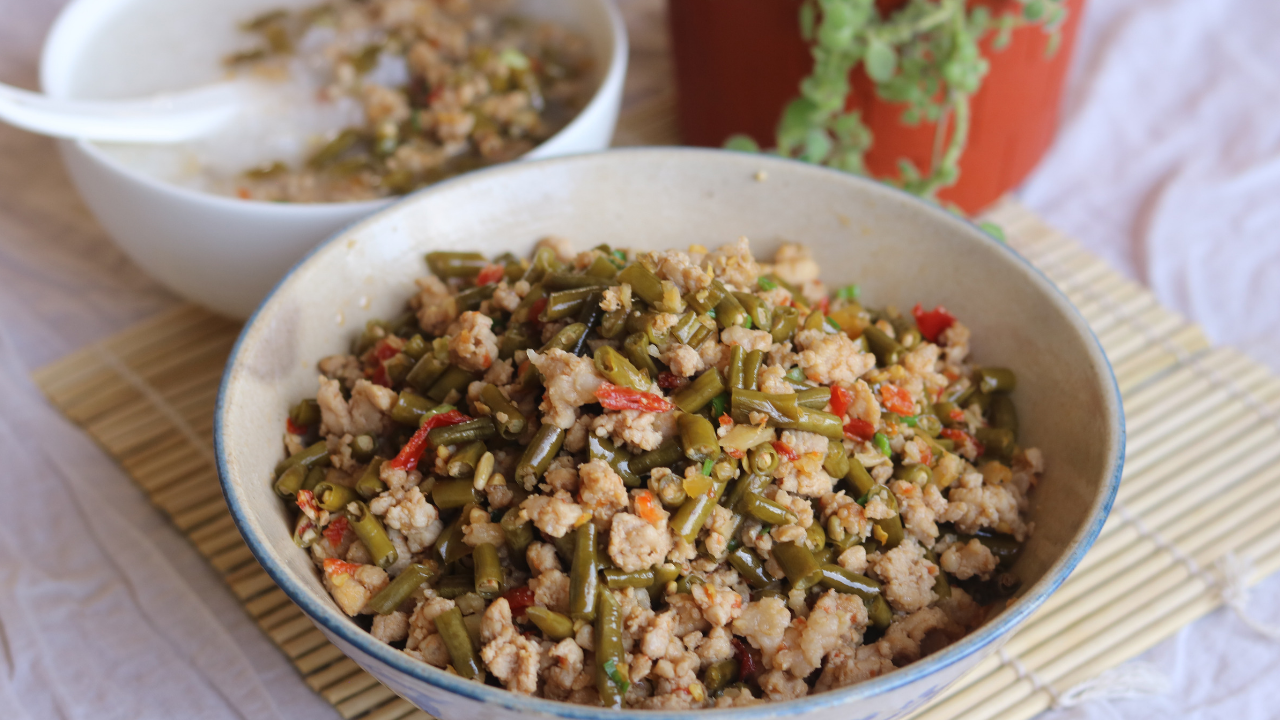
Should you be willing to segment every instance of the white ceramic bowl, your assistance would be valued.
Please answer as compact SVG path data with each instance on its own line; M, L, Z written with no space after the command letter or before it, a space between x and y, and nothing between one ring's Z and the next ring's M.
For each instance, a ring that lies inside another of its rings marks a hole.
M82 141L60 141L60 152L79 192L101 224L133 261L175 293L231 317L246 318L282 274L319 241L394 200L345 203L287 204L247 201L210 194L160 181L120 162L96 145ZM73 0L61 13L46 42L41 63L41 83L46 94L60 98L92 98L137 96L180 89L214 80L235 22L281 6L314 5L318 0ZM526 155L530 160L608 148L617 121L627 57L625 26L612 0L518 0L514 6L529 16L561 23L584 34L590 41L599 72L599 85L589 104L568 126ZM139 53L136 26L142 23L153 30L155 48ZM204 76L192 76L191 66L206 68ZM181 59L166 66L165 57ZM212 16L226 21L211 23Z
M215 430L220 477L232 515L256 557L271 576L333 642L391 689L441 720L481 717L515 720L527 714L568 718L644 717L687 718L711 712L753 719L783 715L828 720L896 718L919 706L1000 646L1009 633L1053 592L1077 564L1103 524L1118 485L1124 450L1123 416L1111 369L1085 321L1047 279L1010 249L961 219L893 189L851 175L777 158L707 150L655 148L612 152L507 166L474 173L427 189L343 232L315 251L281 282L246 327L231 357L219 397ZM759 256L768 256L781 238L806 243L815 251L829 286L858 281L868 302L877 305L943 304L971 327L976 360L1011 367L1020 379L1015 396L1024 443L1042 449L1048 470L1033 497L1035 530L1015 567L1026 589L1007 609L950 647L895 672L855 686L786 703L727 711L670 712L610 711L520 696L444 673L375 640L342 613L326 593L307 553L294 546L284 505L271 489L272 468L282 456L281 433L291 404L316 392L316 359L345 349L367 319L392 316L413 292L413 278L426 272L422 256L429 250L455 248L527 254L536 238L555 233L586 249L600 243L644 249L723 244L745 234Z

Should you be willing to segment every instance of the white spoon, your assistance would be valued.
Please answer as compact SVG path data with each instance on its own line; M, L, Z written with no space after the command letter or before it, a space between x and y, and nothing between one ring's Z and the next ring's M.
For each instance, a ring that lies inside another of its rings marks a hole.
M138 99L113 101L90 101L57 99L0 83L0 120L29 131L54 137L128 143L176 143L208 135L239 115L251 103L255 85L247 81L225 81L190 90Z

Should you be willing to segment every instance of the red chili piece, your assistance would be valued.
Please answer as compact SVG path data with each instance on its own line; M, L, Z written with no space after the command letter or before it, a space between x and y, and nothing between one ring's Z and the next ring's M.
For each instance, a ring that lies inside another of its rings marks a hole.
M923 311L921 304L916 304L912 312L921 335L930 342L936 342L941 333L953 325L956 319L944 307L939 305L932 311Z
M952 428L944 428L940 434L944 437L950 439L958 446L973 446L976 455L982 455L985 450L984 446L974 437L968 433L958 429Z
M739 676L742 681L755 679L761 671L760 659L754 650L735 637L730 640L739 664Z
M513 617L519 617L524 616L527 608L535 604L535 594L527 585L510 589L501 596L507 600Z
M844 432L845 436L852 440L863 441L871 441L874 437L876 431L874 426L867 421L859 418L852 418L844 425Z
M394 459L386 463L390 467L408 472L415 470L421 457L429 442L428 437L429 431L436 428L450 426L469 421L471 418L461 413L455 409L429 417L405 444Z
M899 415L908 416L914 414L914 404L909 393L904 389L890 383L885 383L880 386L881 401L886 409Z
M642 392L629 388L620 387L604 381L596 391L596 396L602 406L612 410L636 410L648 412L666 412L672 409L672 404L665 399L651 393Z
M853 402L852 394L842 386L836 385L832 387L832 394L830 400L832 411L837 417L843 417Z
M287 418L287 432L294 435L303 435L307 434L307 428L298 424L291 418Z
M536 300L530 309L529 321L535 324L536 326L541 327L543 324L539 317L545 309L548 303L548 299L544 297Z
M337 515L325 528L323 532L325 538L329 540L330 544L336 548L340 545L347 532L349 525L346 517L342 515Z
M788 445L781 441L773 441L771 444L772 446L778 454L789 461L793 462L799 459L798 453Z
M497 283L505 277L505 267L495 264L487 264L476 277L475 284L478 286Z
M674 374L668 371L665 371L660 373L657 379L658 385L665 390L669 390L682 387L688 383L687 379Z

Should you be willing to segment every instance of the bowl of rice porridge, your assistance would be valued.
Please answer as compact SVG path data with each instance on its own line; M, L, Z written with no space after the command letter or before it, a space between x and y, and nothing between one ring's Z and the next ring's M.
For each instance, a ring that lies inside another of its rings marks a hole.
M58 98L116 99L172 92L230 79L253 84L253 109L207 137L179 144L153 145L60 141L59 149L79 193L106 230L135 262L177 294L232 317L245 317L286 270L318 241L400 197L444 179L491 164L604 149L611 140L620 101L628 45L620 15L610 0L241 0L168 3L158 0L75 0L62 12L46 43L40 68L43 91Z

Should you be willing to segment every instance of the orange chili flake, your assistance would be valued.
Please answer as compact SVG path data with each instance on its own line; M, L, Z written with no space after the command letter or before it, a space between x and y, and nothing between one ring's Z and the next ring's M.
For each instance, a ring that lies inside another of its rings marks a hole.
M853 396L848 390L841 386L836 385L832 387L832 394L830 399L831 411L838 417L843 417L846 413L853 402Z
M488 264L482 268L476 278L475 283L478 286L497 283L505 277L505 267L495 264Z
M325 538L329 540L330 544L336 547L340 545L349 528L349 524L347 518L342 515L337 515L325 528L323 532Z
M770 444L780 456L788 460L793 462L799 459L798 453L787 444L781 441L774 441Z
M720 426L729 426L733 424L732 418L727 414L723 414L717 419Z
M958 429L952 428L944 428L940 434L944 437L950 439L958 446L969 447L973 448L975 455L981 455L985 450L984 446L968 433Z
M634 502L637 513L640 517L651 524L657 525L663 518L663 513L657 500L653 493L647 490L642 490L636 494Z
M335 581L344 576L351 577L359 569L360 565L340 560L336 558L326 558L323 563L323 568L326 575L331 581Z
M908 416L914 414L914 404L909 393L904 389L890 383L885 383L880 386L881 401L884 407L890 411L899 415Z

